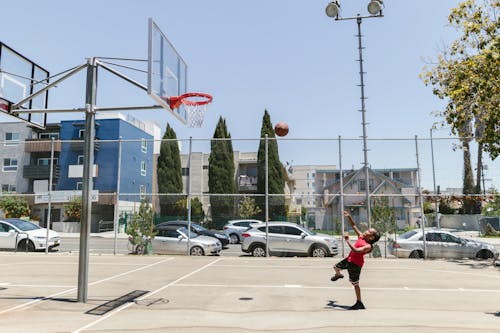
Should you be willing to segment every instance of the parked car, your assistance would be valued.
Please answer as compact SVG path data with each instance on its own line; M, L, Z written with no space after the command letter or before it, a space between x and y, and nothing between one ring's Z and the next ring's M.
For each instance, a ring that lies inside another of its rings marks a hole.
M221 242L223 248L226 248L230 241L229 237L226 233L215 230L210 230L204 227L199 224L191 222L191 231L201 235L206 236L213 237L217 239ZM156 226L167 226L171 225L173 226L184 227L187 229L188 225L188 221L178 220L174 221L162 222Z
M250 229L250 225L256 223L263 223L259 220L249 219L244 219L242 220L231 220L226 223L223 227L224 232L229 235L231 244L237 244L241 242L242 238L242 233L247 230Z
M163 254L186 254L188 245L188 231L186 227L170 226L156 226L154 231L157 231L157 235L152 239L152 245L154 253ZM194 232L189 232L190 241L189 254L193 256L212 255L218 255L222 248L221 242L212 237L200 235Z
M47 229L25 220L14 218L10 218L6 219L0 220L0 248L13 250L17 248L20 251L29 251L31 252L39 250L45 250L46 246ZM57 247L61 244L61 240L59 234L53 230L49 230L49 237L48 244L49 250Z
M268 239L269 253L279 255L290 255L320 257L334 256L338 254L338 245L337 240L330 235L315 233L302 226L293 223L283 222L268 222ZM266 223L252 224L251 229L243 232L242 251L246 253L250 253L254 256L258 257L262 257L266 255Z
M484 242L462 238L455 235L448 231L437 229L431 229L425 231L427 253L426 258L476 258L481 259L498 258L499 253L495 246ZM418 229L413 229L399 236L389 247L389 252L399 258L424 258L424 251L422 231Z

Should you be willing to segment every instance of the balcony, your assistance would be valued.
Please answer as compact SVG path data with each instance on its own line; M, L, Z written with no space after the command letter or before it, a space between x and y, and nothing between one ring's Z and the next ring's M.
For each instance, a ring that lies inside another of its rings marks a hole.
M70 146L70 148L72 151L81 152L84 150L84 142L83 140L81 141L71 141ZM94 149L95 151L99 151L100 145L100 143L96 141L94 143Z
M23 168L23 177L29 179L49 179L50 177L50 166L46 165L25 165ZM58 165L54 165L53 168L53 176L55 179L59 178L60 172L60 168Z
M25 142L25 150L27 153L46 152L51 152L51 141L47 139L27 139ZM55 142L54 140L54 152L61 152L61 141L56 140Z
M238 181L238 191L243 192L253 192L257 191L257 177L250 176L244 175L240 175Z

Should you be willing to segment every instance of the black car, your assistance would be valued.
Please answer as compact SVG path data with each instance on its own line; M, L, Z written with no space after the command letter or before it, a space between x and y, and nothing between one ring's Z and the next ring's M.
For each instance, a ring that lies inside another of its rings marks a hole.
M217 239L221 242L223 248L227 248L228 244L230 243L230 239L228 235L222 232L215 230L210 230L196 223L191 222L191 231L201 235L213 237ZM156 228L162 226L176 226L188 228L188 221L178 220L176 221L171 221L163 222L157 225L156 224Z

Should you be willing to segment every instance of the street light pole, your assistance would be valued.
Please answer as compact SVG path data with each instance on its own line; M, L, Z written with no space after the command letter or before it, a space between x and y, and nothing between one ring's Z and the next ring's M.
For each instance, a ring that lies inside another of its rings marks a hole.
M366 99L364 89L365 85L364 82L363 59L362 51L363 49L362 43L361 24L363 18L370 18L383 17L381 7L377 7L374 13L370 6L367 8L372 15L368 16L362 16L358 13L356 17L348 17L344 18L339 16L340 5L336 0L327 6L326 11L327 16L334 17L336 21L351 20L356 20L358 29L358 34L359 66L361 97L361 104L362 124L363 154L364 158L363 165L365 180L365 194L368 228L371 228L371 214L370 191L369 170L368 155L366 121L366 114L365 101ZM377 1L371 0L370 5L374 4L381 5L381 1Z

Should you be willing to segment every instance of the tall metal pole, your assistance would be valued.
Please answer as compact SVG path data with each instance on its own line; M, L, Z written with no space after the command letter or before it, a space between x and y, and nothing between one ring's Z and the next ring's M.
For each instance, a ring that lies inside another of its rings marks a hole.
M345 255L345 243L343 240L343 234L345 230L345 223L343 211L344 209L344 200L343 179L342 157L341 137L339 134L338 138L339 150L339 157L340 179L340 206L341 228L341 234L342 254L343 258Z
M53 175L53 171L54 149L54 139L52 136L51 141L51 148L50 163L49 176L48 207L48 211L46 225L46 240L45 253L48 254L49 230L50 230L51 218L51 207Z
M419 136L415 135L415 139L416 159L417 163L418 181L418 193L420 204L421 224L421 228L423 236L422 239L423 239L424 253L424 260L427 256L427 251L425 235L425 221L424 210L423 199L421 183L421 172L419 158L418 141L418 137Z
M366 184L365 188L366 198L367 222L369 229L371 226L371 216L370 189L368 163L367 133L366 128L367 123L366 122L365 98L364 89L364 74L363 70L362 43L361 27L362 19L358 13L357 17L358 35L357 34L358 39L359 61L360 72L361 104L363 139L364 165L365 180Z
M265 211L266 233L266 257L269 257L268 240L268 233L269 211L269 180L268 149L268 134L266 134L265 137Z
M86 106L85 121L84 144L84 151L85 161L83 170L82 208L80 238L79 257L78 286L77 298L79 302L87 303L88 275L89 248L88 248L91 219L92 200L93 178L94 148L95 126L95 110L97 82L97 67L95 63L95 58L90 58L88 61L86 87Z
M187 206L188 228L188 234L187 251L187 255L190 255L191 236L191 185L192 171L191 167L192 149L192 138L190 135L189 141L189 145L188 166L188 172L187 193Z
M114 255L118 254L117 253L117 236L119 225L119 217L118 219L119 211L119 203L121 172L121 166L122 144L122 136L120 136L119 139L117 167L117 175L116 196L115 195L116 200L114 210Z
M435 170L434 156L433 141L433 130L431 127L430 131L431 151L432 164L433 176L433 188L435 196L435 222L438 229L440 228L439 213L439 205L438 201L439 197L438 196L436 187Z

